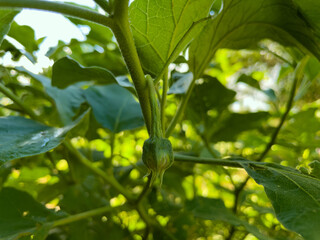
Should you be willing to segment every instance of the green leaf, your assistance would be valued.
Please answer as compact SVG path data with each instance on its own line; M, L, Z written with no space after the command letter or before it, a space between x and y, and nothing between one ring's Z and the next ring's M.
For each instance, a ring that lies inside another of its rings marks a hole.
M51 86L51 82L50 79L42 75L35 74L29 71L22 67L17 67L16 70L22 73L24 73L41 83L45 89L46 93L54 100L56 107L59 113L61 122L65 125L70 124L77 113L82 103L85 102L84 93L82 89L76 86L70 86L64 89L60 89L56 87Z
M113 132L117 133L121 131L126 130L133 129L144 125L144 121L140 106L129 91L115 84L104 86L93 86L89 88L85 91L85 96L88 102L91 106L95 117L98 122Z
M232 103L235 99L234 98L237 93L232 90L227 88L222 84L215 78L209 76L205 76L202 82L196 84L191 95L190 100L188 106L188 115L193 122L197 124L203 124L201 123L209 124L212 129L212 117L208 115L208 111L214 111L219 115L222 111L226 109L228 105Z
M214 220L223 221L231 224L235 226L242 226L246 228L246 230L253 234L261 240L271 240L272 238L262 235L256 227L239 218L235 215L228 209L225 206L222 200L220 199L206 198L202 197L198 197L187 203L187 209L192 212L194 216L200 218L208 220Z
M17 190L13 188L3 188L0 193L0 240L14 240L20 237L34 234L38 234L32 239L44 240L48 233L49 227L45 223L50 219L57 218L58 214L46 208L42 205L34 200L30 195L22 191Z
M213 0L164 0L160 1L136 0L130 5L130 15L131 25L137 49L143 65L144 69L151 74L156 75L160 73L165 64L165 63L176 47L175 54L173 61L186 46L196 35L202 28L205 22L202 24L198 24L189 31L193 23L208 16ZM187 32L189 36L184 39L182 38ZM179 44L182 39L183 41Z
M238 78L237 82L241 82L245 83L250 86L257 89L261 90L260 85L258 81L252 77L245 74L243 74Z
M26 118L15 116L4 117L0 117L0 163L19 158L24 157L36 155L46 152L58 146L64 139L67 133L75 127L81 120L86 113L73 122L73 123L62 128L55 128L47 126Z
M25 47L25 50L31 53L32 53L37 50L38 50L38 45L35 39L35 35L34 31L31 27L27 26L23 26L19 25L15 22L14 21L11 25L10 31L9 31L8 35L16 40Z
M209 21L202 31L192 43L189 50L189 57L190 69L194 74L196 78L200 77L217 50L221 48L241 49L256 48L257 44L260 40L268 38L287 46L296 46L302 50L307 50L319 58L320 54L319 46L312 30L304 20L298 13L296 6L290 0L271 0L267 1L261 0L225 0L223 9L216 17Z
M223 141L232 141L236 140L237 136L242 132L258 128L262 125L260 124L269 117L269 112L255 112L253 113L233 113L227 114L219 119L219 120L212 129L209 130L209 136L212 142Z
M319 1L307 0L293 0L293 2L297 4L301 13L306 19L311 26L316 30L318 37L320 33L320 20L319 16L320 10L320 3Z
M241 163L241 164L252 178L259 184L263 185L266 193L273 206L278 219L285 227L302 235L307 240L315 240L319 239L320 233L320 180L300 173L297 170L274 164L264 164L262 167L247 163Z
M2 10L1 8L0 13L0 46L4 37L9 31L11 22L12 22L14 18L17 14L18 13L17 11L7 10Z
M95 83L106 84L117 83L116 79L112 73L105 69L100 67L84 67L74 60L68 57L65 57L55 62L52 69L52 85L60 88L64 88L75 83L85 81L94 81Z

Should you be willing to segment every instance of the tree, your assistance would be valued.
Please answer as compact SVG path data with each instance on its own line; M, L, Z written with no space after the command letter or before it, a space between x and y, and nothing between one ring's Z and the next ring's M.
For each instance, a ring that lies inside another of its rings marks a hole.
M20 9L29 8L62 13L77 26L88 25L90 29L85 41L61 42L46 55L55 62L52 68L43 70L43 74L35 74L22 67L2 66L0 78L1 105L0 114L0 239L247 239L297 239L316 240L320 233L319 143L320 139L319 94L319 3L296 0L197 0L164 0L158 1L136 0L130 4L127 0L95 0L97 9L89 9L79 5L41 0L0 0L0 26L1 54L9 54L15 62L24 57L35 63L40 40L35 40L33 29L13 22ZM265 111L250 111L241 105L243 98L263 99ZM276 81L269 89L264 84L276 68L279 76L271 78ZM18 41L25 49L20 49L10 39Z

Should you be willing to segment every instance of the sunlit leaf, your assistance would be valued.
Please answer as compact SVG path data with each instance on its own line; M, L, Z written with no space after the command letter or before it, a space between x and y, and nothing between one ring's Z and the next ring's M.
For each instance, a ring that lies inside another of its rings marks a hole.
M178 55L195 36L204 25L200 24L193 28L188 37L181 46L178 44L193 23L208 16L213 0L200 0L196 1L184 0L167 0L159 1L135 0L130 7L130 19L134 37L138 52L145 70L150 73L155 75L161 71L168 58L178 45L179 50L174 58L178 57Z

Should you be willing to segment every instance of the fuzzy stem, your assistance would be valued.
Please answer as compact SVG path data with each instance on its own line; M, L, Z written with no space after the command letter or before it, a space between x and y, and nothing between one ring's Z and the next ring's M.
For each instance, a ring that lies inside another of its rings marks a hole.
M157 99L156 91L154 85L153 80L150 75L147 75L146 77L149 93L150 102L151 108L151 131L150 136L153 137L162 138L163 136L161 124L160 114L159 107Z
M115 3L114 14L112 20L113 20L113 24L111 28L116 38L130 74L132 78L139 100L142 110L148 131L150 134L151 128L151 108L149 98L149 94L147 88L147 84L138 54L135 45L130 27L128 13L128 0L116 0Z

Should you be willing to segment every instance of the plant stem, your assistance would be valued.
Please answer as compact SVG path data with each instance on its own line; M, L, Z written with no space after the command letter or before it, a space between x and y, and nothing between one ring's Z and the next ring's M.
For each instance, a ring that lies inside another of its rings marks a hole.
M52 223L52 227L56 227L68 224L85 219L95 216L103 214L110 211L116 209L110 206L106 206L104 207L103 207L91 210L84 212L78 214L72 215L68 217L57 220Z
M119 45L121 52L133 81L141 106L147 128L150 134L151 126L151 110L149 98L149 94L147 88L147 84L138 54L135 45L130 27L129 19L128 14L128 0L116 0L115 5L113 18L113 24L111 28L113 31Z
M149 192L151 190L150 185L152 177L152 172L149 176L148 174L148 178L147 182L142 191L138 197L136 202L138 205Z
M4 84L0 83L0 92L1 92L6 96L9 98L16 104L27 114L33 119L39 121L41 121L39 117L31 110L33 109L31 109L18 98L11 90L7 88Z
M111 26L112 20L108 17L93 11L80 7L68 4L62 3L53 2L41 0L0 0L0 7L11 8L25 8L42 10L54 12L64 14L72 17L79 18L100 24L109 27Z
M185 110L186 107L189 100L194 87L196 78L194 76L194 78L191 83L186 94L183 98L180 103L177 111L175 115L171 121L166 131L165 136L167 138L171 135L176 125L181 119Z
M112 175L108 175L102 170L93 165L94 164L90 161L84 156L67 140L65 140L63 144L80 162L97 175L104 179L105 181L113 187L125 197L130 201L134 201L136 199L134 195L122 186Z
M245 160L242 158L232 158L222 159L210 158L196 157L179 154L174 154L174 158L176 162L186 162L193 163L208 164L233 167L239 168L243 168L240 163L234 162L232 161L234 160L241 160L243 163L248 162L252 163L252 161Z
M168 71L166 71L163 76L163 86L161 104L161 114L160 112L161 117L162 131L165 132L165 110L167 98L168 82Z
M141 201L137 206L136 208L140 216L147 225L153 228L155 228L162 232L164 234L169 238L167 239L175 240L177 240L173 235L162 226L155 220L150 216L149 216L141 203ZM166 239L168 238L164 238Z

